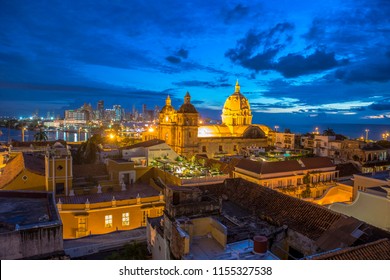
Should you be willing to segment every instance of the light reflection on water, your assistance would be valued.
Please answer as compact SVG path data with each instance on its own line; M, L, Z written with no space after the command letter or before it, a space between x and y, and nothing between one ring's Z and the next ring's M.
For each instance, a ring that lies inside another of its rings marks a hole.
M58 131L46 131L46 135L48 136L48 141L63 140L70 142L75 142L88 140L89 136L89 132L65 132L56 130ZM1 128L2 135L0 135L0 142L8 142L9 138L11 140L13 139L18 141L22 141L22 134L21 130L10 129L9 132L7 128ZM38 131L25 131L25 137L24 141L28 142L29 141L34 141L34 136Z

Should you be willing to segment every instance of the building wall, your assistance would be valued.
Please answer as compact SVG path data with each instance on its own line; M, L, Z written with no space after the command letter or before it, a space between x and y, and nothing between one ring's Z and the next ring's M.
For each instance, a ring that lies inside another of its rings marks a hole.
M64 239L71 239L81 237L92 234L104 234L120 230L131 230L137 228L146 226L146 217L156 217L161 216L164 208L164 202L160 196L154 196L156 197L141 198L138 203L136 199L132 199L113 202L94 203L89 205L89 209L86 209L86 204L62 204L59 211L63 224L63 235ZM129 213L129 225L122 223L123 213ZM112 222L111 226L106 226L106 216L110 215L112 216Z
M328 208L333 211L354 217L367 223L383 229L389 231L390 231L390 196L384 197L359 191L355 200L353 203L348 205L339 203L333 204Z
M67 157L51 157L45 156L45 167L46 191L52 192L55 188L56 184L64 184L64 194L68 196L73 186L73 165L71 156Z
M313 200L313 202L318 204L321 205L327 205L339 202L351 202L352 200L353 192L353 188L352 186L344 185L335 185L337 186L331 188L321 197L317 199Z
M170 258L170 253L168 244L166 239L164 239L164 236L159 234L156 229L155 229L149 224L148 223L147 230L148 250L152 255L152 259L155 260L169 260Z
M211 158L218 156L229 155L235 155L240 154L242 148L246 148L250 146L263 147L267 146L267 138L253 139L249 139L237 137L222 138L214 137L208 138L198 138L199 141L198 146L199 146L198 150L200 154L207 154L208 157Z
M357 194L359 190L365 191L367 188L379 186L388 184L388 182L383 180L373 178L364 176L356 175L355 173L354 178L354 186L353 195L353 199L354 201L357 196Z
M258 174L237 168L233 172L233 178L241 178L251 182L283 192L295 197L301 197L302 192L306 190L306 185L304 177L308 174L310 175L309 179L310 189L310 198L317 198L323 195L325 191L335 184L330 184L337 176L337 171L333 168L323 168L323 170L318 170L314 173L310 173L314 170L299 171L300 175L295 172L278 172L266 174Z
M53 227L41 227L9 232L0 234L0 259L4 260L8 259L37 258L56 253L60 253L63 251L62 226L55 226Z

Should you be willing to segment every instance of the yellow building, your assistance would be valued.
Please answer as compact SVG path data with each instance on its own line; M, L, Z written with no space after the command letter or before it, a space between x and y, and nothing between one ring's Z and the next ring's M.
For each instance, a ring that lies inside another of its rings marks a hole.
M85 170L81 166L82 172L77 172L77 177L83 173L87 176L91 176L96 181L96 185L87 187L79 186L75 186L72 193L68 195L64 194L55 196L60 215L63 222L63 235L65 239L77 238L89 235L104 234L124 230L130 230L145 226L147 217L154 217L162 215L164 207L164 197L160 192L160 188L156 186L154 187L148 184L152 176L152 168L144 166L137 166L134 162L122 159L108 159L103 173L100 167L93 171L94 167L92 164ZM100 174L95 174L100 171Z
M9 190L24 190L47 191L54 192L54 194L68 194L72 188L72 158L69 151L60 143L56 143L51 147L47 148L46 154L38 153L25 153L19 152L10 154L10 158L4 167L0 176L0 189Z
M16 153L11 155L0 176L0 190L21 190L44 191L52 193L55 197L63 225L63 238L68 239L81 237L92 234L103 234L121 230L129 230L145 226L147 217L161 216L164 208L164 198L158 187L154 188L146 183L141 182L149 182L152 176L152 167L136 166L134 162L121 159L108 159L106 165L73 166L72 158L69 151L62 144L58 143L47 149L46 154L38 153ZM90 178L97 183L91 187L90 182L86 182L84 178ZM75 178L73 176L73 168L75 168ZM74 185L73 179L77 179Z
M82 237L89 235L104 234L124 230L131 230L137 228L146 226L147 217L156 217L162 215L164 208L164 198L162 194L151 186L140 184L136 184L126 189L108 192L104 190L100 193L96 193L87 195L65 196L57 197L57 205L63 224L63 239L70 239Z
M267 147L267 138L270 128L264 125L252 124L252 114L248 100L240 91L240 86L237 80L234 93L229 96L225 102L222 112L222 124L216 125L200 125L199 114L196 109L191 103L191 98L189 93L187 92L184 98L184 103L177 112L171 104L171 100L168 95L165 105L160 112L158 129L154 135L150 133L145 134L145 139L151 139L154 137L163 140L175 150L180 155L187 157L197 154L207 154L208 157L220 157L226 155L234 155L239 153L243 149L254 146L259 147Z

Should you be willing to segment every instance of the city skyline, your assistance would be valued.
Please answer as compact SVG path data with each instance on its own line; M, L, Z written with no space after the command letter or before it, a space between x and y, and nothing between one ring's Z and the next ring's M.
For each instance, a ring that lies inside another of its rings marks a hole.
M219 119L224 101L234 90L234 83L238 78L243 93L249 100L255 121L272 125L288 121L363 123L385 123L390 116L390 46L385 38L390 28L390 3L383 1L333 1L321 3L277 1L238 1L226 3L222 1L205 2L201 1L152 3L116 1L112 2L42 1L31 3L27 1L3 1L0 5L0 74L0 97L2 101L1 115L26 115L36 111L61 113L65 110L77 108L86 102L96 107L98 100L105 100L108 108L117 103L130 111L133 105L139 108L145 103L150 108L164 105L165 98L169 94L175 107L182 104L185 92L190 91L192 102L204 117Z

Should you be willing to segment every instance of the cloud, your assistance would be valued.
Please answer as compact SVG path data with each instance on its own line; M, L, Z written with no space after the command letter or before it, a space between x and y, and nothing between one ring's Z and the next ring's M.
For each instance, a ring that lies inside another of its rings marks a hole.
M189 51L183 48L181 48L176 51L175 51L173 55L167 56L165 59L169 62L174 64L178 64L182 62L183 59L187 59Z
M316 48L313 53L307 55L303 55L299 53L289 53L285 56L280 53L293 41L292 31L294 30L294 25L290 23L279 23L268 31L259 32L249 31L245 37L237 42L236 48L228 50L225 54L232 62L237 63L246 68L254 71L269 70L273 70L277 71L287 78L298 77L304 75L315 73L335 68L346 63L346 60L337 60L334 52L327 52L321 48Z
M340 65L341 62L336 60L335 53L328 53L324 51L320 50L316 50L314 53L307 56L305 56L298 54L289 54L286 56L280 58L278 62L274 66L275 70L279 71L283 76L289 78L296 77L308 74L315 73L334 68ZM342 63L348 63L344 60Z
M238 4L231 9L230 9L223 11L223 15L224 21L225 24L229 24L247 18L248 15L250 10L249 7L245 6L241 4Z
M167 56L165 59L169 62L175 64L177 64L181 62L181 59L179 57L173 56Z
M192 100L191 103L195 105L198 105L203 104L206 102L199 100Z
M213 88L228 87L232 87L232 85L223 81L214 82L195 80L188 80L190 81L173 82L172 84L177 86L184 87L194 87Z
M356 83L379 82L384 83L390 81L390 58L384 54L376 53L378 54L366 58L365 60L357 62L350 66L340 69L335 73L335 78L339 79L348 83Z
M273 69L273 60L278 53L287 46L287 45L292 39L290 33L295 27L290 23L277 23L274 27L267 31L257 32L254 30L250 30L245 37L237 41L236 47L228 50L225 54L225 57L229 58L232 62L237 63L246 68L257 71L262 70L268 70Z
M189 51L185 49L182 48L180 49L176 52L176 55L180 57L185 59L189 57L188 56Z
M385 99L374 103L369 106L369 109L376 111L390 111L390 99Z

